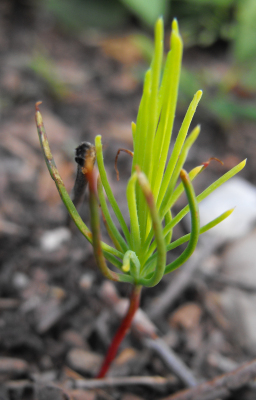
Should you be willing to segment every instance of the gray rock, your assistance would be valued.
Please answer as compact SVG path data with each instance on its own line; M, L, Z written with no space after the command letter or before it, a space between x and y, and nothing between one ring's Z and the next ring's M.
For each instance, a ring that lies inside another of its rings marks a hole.
M234 287L227 287L221 295L221 302L225 313L230 321L232 332L241 346L252 353L256 354L256 306L256 292L254 293ZM233 284L238 283L236 285L251 288L256 287L256 229L254 231L241 240L234 242L228 247L223 256L223 273Z
M236 207L232 215L208 232L203 235L217 236L222 241L230 241L242 237L250 231L256 220L256 187L240 177L235 177L224 184L199 204L200 217L202 226L206 224L224 212L234 207Z
M70 350L67 356L67 361L71 368L72 368L78 372L91 375L91 376L95 376L97 372L99 372L100 367L102 362L102 357L99 355L95 353L88 351L83 350L79 348L75 348L75 349Z
M11 376L17 376L22 375L28 372L28 365L26 361L21 359L9 357L0 357L0 375L4 375L7 374Z
M236 241L229 245L225 252L223 256L224 274L229 277L238 282L252 286L254 285L256 289L256 228L250 234L246 236L242 239Z
M256 301L256 295L252 294L245 293L237 289L233 288L227 288L221 295L220 297L223 309L230 322L230 329L233 336L239 344L239 345L252 354L256 355L256 311L255 307Z
M40 247L44 250L48 252L51 252L57 250L61 247L63 243L67 241L71 238L71 234L70 230L64 227L60 227L62 228L57 228L53 230L45 231L42 235L40 239Z

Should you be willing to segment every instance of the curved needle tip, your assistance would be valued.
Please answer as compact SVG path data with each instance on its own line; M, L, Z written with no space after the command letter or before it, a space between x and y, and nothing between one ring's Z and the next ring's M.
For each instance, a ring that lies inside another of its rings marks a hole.
M184 180L188 180L188 176L187 172L183 169L181 169L180 173L180 177L184 182Z
M140 173L141 171L141 169L139 165L135 165L135 169L137 173Z
M42 101L39 101L35 103L35 107L36 111L39 111L39 105L42 104Z
M219 159L215 157L210 157L208 161L202 163L202 166L206 168L207 166L208 168L208 166L212 160L219 162L223 167L224 163L224 162Z

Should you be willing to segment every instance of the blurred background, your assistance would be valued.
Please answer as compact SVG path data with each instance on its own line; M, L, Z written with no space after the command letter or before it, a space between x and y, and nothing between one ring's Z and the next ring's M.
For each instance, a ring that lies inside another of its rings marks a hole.
M237 205L239 210L231 225L206 238L199 249L198 271L191 272L190 278L173 300L167 301L160 311L153 308L154 301L164 291L171 291L172 278L168 277L157 288L144 291L142 305L170 345L199 378L207 379L228 370L256 354L256 315L253 305L256 298L255 232L253 227L256 217L256 135L256 23L256 0L0 0L0 188L1 196L0 239L1 243L0 298L0 347L3 357L20 359L24 363L22 368L14 364L0 376L2 382L24 379L52 382L63 381L79 376L90 377L95 374L92 364L85 366L89 353L97 365L99 355L104 353L118 321L108 308L102 290L103 281L95 266L91 249L78 232L63 228L66 216L54 184L46 168L40 149L34 121L34 103L42 99L41 111L56 164L68 190L72 190L75 176L74 149L83 140L93 141L97 133L102 135L107 172L115 195L124 215L128 219L125 201L125 190L131 163L128 155L121 153L119 160L120 182L116 181L114 166L115 155L119 147L132 148L131 121L135 121L142 90L143 78L152 57L155 20L162 14L165 22L165 49L168 50L172 18L177 17L184 44L184 54L174 135L178 130L190 101L197 90L202 89L204 93L192 125L201 124L201 135L189 154L187 168L192 168L213 157L221 159L225 166L213 162L195 184L196 190L201 190L246 157L248 161L236 184L219 194L224 210ZM130 375L137 364L137 373L167 376L170 372L161 359L127 339L125 345L130 351L112 373ZM8 397L13 389L18 399L34 397L32 387L20 385L20 392L7 385L0 388ZM202 216L214 215L218 200L203 205ZM189 227L185 221L175 232L175 238L188 231ZM252 388L243 392L243 400L256 398ZM86 202L81 210L84 221L90 224ZM121 284L118 295L127 297L130 289ZM157 392L148 390L146 398L157 398ZM179 248L169 256L170 260L179 254ZM133 389L138 399L142 394L141 390ZM183 386L177 381L172 390ZM107 398L116 398L110 390ZM185 198L180 200L180 206L185 205ZM103 238L107 241L106 234L103 227Z

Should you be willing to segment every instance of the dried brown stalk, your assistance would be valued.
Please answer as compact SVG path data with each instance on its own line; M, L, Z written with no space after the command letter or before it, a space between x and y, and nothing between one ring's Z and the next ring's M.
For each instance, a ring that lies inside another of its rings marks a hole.
M194 388L190 389L184 390L173 395L166 397L160 400L207 400L224 399L228 397L234 391L242 387L247 384L252 380L256 379L256 359L252 361L242 365L238 368L231 372L221 375L210 381L205 382L201 384Z

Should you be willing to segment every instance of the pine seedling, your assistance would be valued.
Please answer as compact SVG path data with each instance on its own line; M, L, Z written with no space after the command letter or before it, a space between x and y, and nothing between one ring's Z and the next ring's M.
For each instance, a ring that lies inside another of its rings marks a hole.
M104 164L101 136L95 137L95 151L99 174L95 172L94 162L87 160L82 170L89 187L89 200L91 219L91 231L83 222L68 194L53 159L38 106L36 104L36 120L40 142L49 171L57 187L61 198L77 227L93 247L97 264L103 275L110 280L131 283L132 289L129 308L113 340L98 376L99 379L105 376L122 340L130 326L134 315L139 306L142 286L152 287L158 284L164 275L177 269L189 259L196 247L199 235L214 227L230 215L233 209L227 211L204 226L200 227L198 204L220 186L244 168L245 160L223 175L200 194L196 196L191 182L206 168L207 163L197 166L188 173L183 168L188 152L200 133L200 126L195 126L188 135L193 116L202 95L200 90L194 95L175 140L173 142L173 149L170 156L168 156L172 136L178 93L182 56L182 41L176 20L173 21L170 42L170 50L167 55L163 69L163 21L160 17L155 26L155 50L151 65L145 76L143 91L136 122L131 125L133 137L133 156L130 179L127 184L126 194L130 220L127 224L114 197L107 175ZM172 229L190 212L191 232L175 241L172 241ZM100 240L100 221L99 204L110 237L114 246L108 245ZM188 247L172 262L166 265L166 253L186 242ZM184 191L186 195L188 204L177 214L173 217L172 208ZM116 226L109 212L108 202L112 208L120 225ZM110 263L115 269L109 268Z

